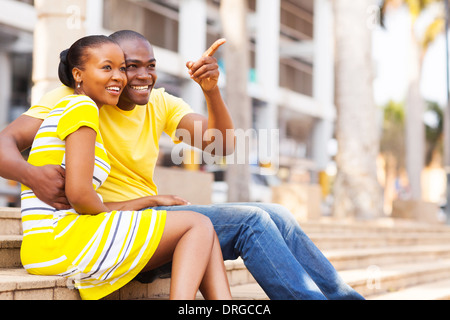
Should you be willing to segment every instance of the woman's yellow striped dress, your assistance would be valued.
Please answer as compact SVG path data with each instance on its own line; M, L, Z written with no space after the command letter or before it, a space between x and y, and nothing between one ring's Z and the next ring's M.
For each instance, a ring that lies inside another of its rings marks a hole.
M57 210L38 199L30 188L22 186L22 221L24 234L21 251L21 262L29 273L41 275L60 275L71 279L83 299L99 299L120 288L134 278L150 260L160 241L165 223L166 212L153 210L104 212L97 215L79 215L73 210ZM96 190L106 179L111 169L99 130L98 109L92 100L85 96L72 95L61 100L42 124L35 138L30 154L28 162L36 166L41 166L49 164L65 166L65 138L82 126L89 126L97 132L93 185Z

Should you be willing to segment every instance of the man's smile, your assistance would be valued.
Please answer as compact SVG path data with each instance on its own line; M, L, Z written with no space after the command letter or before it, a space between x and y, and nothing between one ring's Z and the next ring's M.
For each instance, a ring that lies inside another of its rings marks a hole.
M148 91L151 87L154 84L149 84L151 85L141 86L134 86L130 85L130 88L137 91Z

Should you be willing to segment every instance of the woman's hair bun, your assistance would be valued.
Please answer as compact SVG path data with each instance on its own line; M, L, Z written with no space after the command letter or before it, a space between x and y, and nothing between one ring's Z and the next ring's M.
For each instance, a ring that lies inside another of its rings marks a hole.
M69 50L70 49L65 49L67 50L63 50L60 54L60 59L62 63L67 64L67 57Z
M60 53L60 63L58 69L58 75L61 82L65 85L69 87L74 88L75 81L72 74L72 67L70 65L68 58L69 49L66 49Z

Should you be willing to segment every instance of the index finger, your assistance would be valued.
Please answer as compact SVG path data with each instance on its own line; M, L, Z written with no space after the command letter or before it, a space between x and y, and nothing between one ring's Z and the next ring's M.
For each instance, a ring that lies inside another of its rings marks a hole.
M222 38L217 40L210 46L210 47L202 56L202 57L213 56L214 54L219 48L222 45L226 42L226 39Z

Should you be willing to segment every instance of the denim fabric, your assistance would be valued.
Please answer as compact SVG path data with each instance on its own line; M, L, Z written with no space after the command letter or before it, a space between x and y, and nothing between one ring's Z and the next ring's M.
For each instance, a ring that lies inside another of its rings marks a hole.
M233 260L240 256L248 269L270 299L283 300L302 300L311 299L315 300L330 299L365 299L343 281L331 264L303 231L293 216L285 207L276 204L258 203L225 203L225 204L158 207L152 209L172 211L194 211L208 216L212 221L221 244L224 260Z

